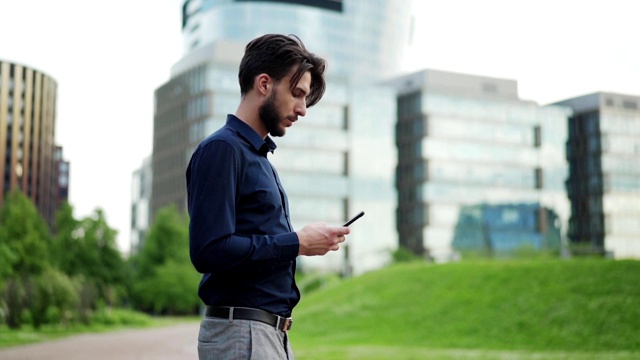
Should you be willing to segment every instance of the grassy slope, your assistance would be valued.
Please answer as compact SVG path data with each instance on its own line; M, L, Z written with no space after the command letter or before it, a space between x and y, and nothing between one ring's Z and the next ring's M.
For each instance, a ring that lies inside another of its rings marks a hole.
M640 352L640 261L564 260L470 262L436 265L413 263L396 266L344 281L305 296L296 310L292 340L302 348L321 348L325 346L364 347L406 347L440 349L510 350L572 352Z

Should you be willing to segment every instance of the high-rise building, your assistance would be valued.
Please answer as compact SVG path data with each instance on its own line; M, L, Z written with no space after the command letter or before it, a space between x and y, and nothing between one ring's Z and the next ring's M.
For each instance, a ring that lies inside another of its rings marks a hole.
M144 159L141 167L133 172L131 186L131 197L132 201L131 208L130 248L130 254L138 254L144 242L149 226L149 204L151 197L151 179L152 175L151 166L151 158L148 157Z
M192 152L200 141L224 124L227 114L234 113L239 102L238 66L247 42L264 33L297 34L308 48L328 61L327 90L323 99L282 138L277 138L278 149L270 159L275 165L289 196L294 228L300 228L310 222L323 221L337 226L362 209L367 214L356 223L345 250L323 257L302 259L302 266L358 272L384 265L397 244L394 213L395 195L393 176L396 154L392 136L395 119L395 105L392 91L375 84L385 78L399 72L401 57L408 42L411 11L410 0L336 0L294 1L186 0L183 4L183 23L184 57L172 67L171 80L156 90L152 168L151 219L158 209L172 203L182 210L186 208L185 170Z
M556 104L572 107L574 113L569 122L569 134L567 144L567 157L570 169L567 184L568 195L571 201L571 213L568 236L575 250L603 254L617 258L640 258L640 96L600 92L561 101Z
M56 209L59 209L62 204L68 200L69 187L70 165L68 161L64 160L63 153L63 148L60 146L55 146L55 165L57 181L57 199Z
M417 254L428 256L438 261L445 261L464 251L489 251L494 254L508 252L523 247L561 249L569 213L569 203L563 186L568 174L565 156L566 122L571 113L569 108L560 106L538 106L535 102L518 99L517 81L433 70L424 70L397 78L391 82L397 90L397 111L396 143L398 150L396 181L398 193L397 224L400 244Z
M55 146L55 130L57 85L54 79L42 72L20 64L0 60L0 205L2 205L5 195L10 191L19 190L32 200L45 220L52 227L55 222L55 214L61 202L66 200L68 172L68 163L62 160L62 149Z
M266 33L297 34L310 49L328 60L329 73L347 78L351 81L361 80L367 83L394 75L398 72L409 37L411 18L411 0L201 0L184 0L183 5L182 29L183 39L183 49L185 56L199 48L218 41L233 42L245 45L249 40Z

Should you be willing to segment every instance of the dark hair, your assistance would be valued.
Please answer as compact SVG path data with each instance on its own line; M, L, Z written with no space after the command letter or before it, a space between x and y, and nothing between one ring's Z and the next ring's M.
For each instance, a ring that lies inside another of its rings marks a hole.
M326 66L325 60L308 51L301 40L295 35L267 34L254 39L246 45L245 52L240 64L239 73L239 81L242 95L247 94L252 88L255 77L263 73L267 74L277 82L284 77L297 65L296 71L291 78L290 89L294 89L301 78L308 70L311 75L311 88L307 98L307 108L315 105L323 96L326 88L324 73Z

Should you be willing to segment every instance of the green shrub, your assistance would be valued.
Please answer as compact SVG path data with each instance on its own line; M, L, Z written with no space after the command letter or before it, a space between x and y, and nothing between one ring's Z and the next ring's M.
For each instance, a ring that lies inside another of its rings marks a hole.
M24 309L25 296L23 284L17 277L11 277L5 281L4 288L2 292L6 307L5 314L6 322L9 328L14 329L19 329L24 322L22 314Z
M423 261L422 257L413 253L412 251L400 245L392 254L392 258L394 263L399 263L419 261Z
M102 307L93 314L90 322L95 325L118 326L116 325L135 326L140 326L149 325L152 321L150 317L146 314L126 309L113 308L107 307Z
M133 284L132 296L135 301L136 307L142 310L151 312L155 314L188 315L197 313L201 302L197 294L200 275L193 268L191 264L179 264L169 260L167 263L160 266L155 269L155 274L139 280Z

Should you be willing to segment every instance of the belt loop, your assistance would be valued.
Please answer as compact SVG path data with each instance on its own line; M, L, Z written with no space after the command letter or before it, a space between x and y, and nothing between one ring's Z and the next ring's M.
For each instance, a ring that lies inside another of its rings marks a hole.
M280 327L280 322L282 318L281 317L276 315L277 318L276 329L281 330L283 330Z
M234 307L230 307L229 312L229 323L233 323L233 319Z

